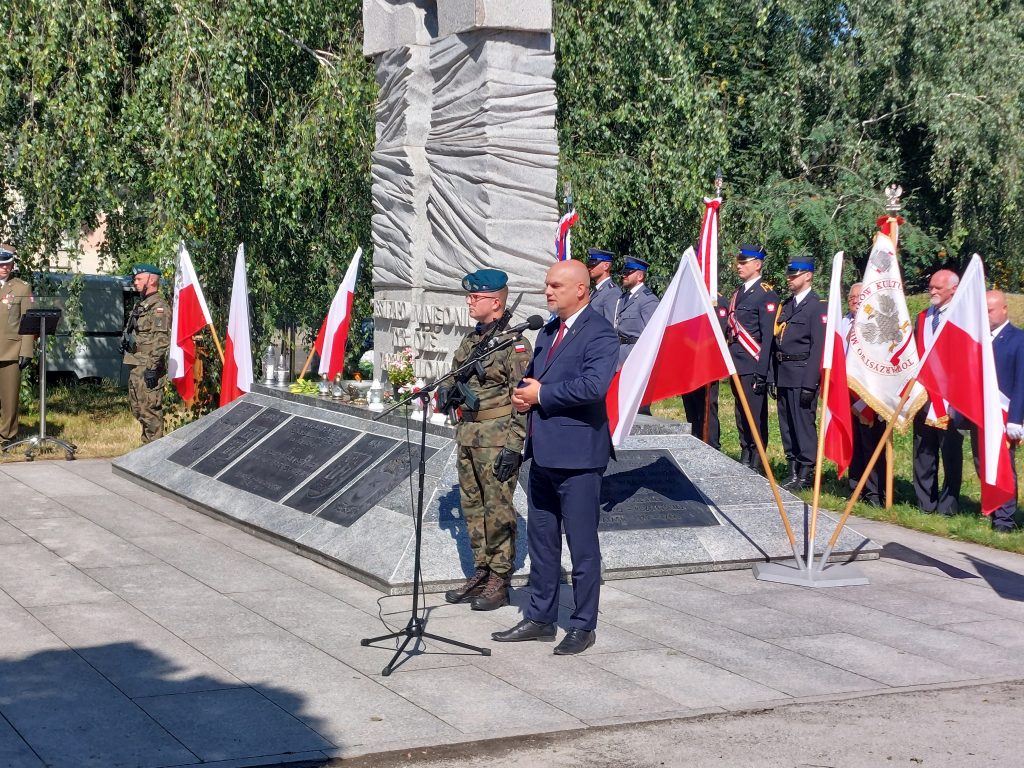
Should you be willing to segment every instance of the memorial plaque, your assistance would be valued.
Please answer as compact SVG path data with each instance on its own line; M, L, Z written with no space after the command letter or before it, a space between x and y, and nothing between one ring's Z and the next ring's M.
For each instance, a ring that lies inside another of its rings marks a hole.
M213 477L288 418L288 414L275 409L266 409L220 444L208 455L191 468L205 475Z
M260 406L245 402L236 402L224 415L174 453L169 456L169 460L182 466L189 467L225 439L236 429L264 409Z
M272 501L279 501L291 493L320 469L335 454L359 435L358 431L321 421L296 416L262 442L224 473L218 480Z
M349 484L372 464L388 454L399 444L398 440L380 435L365 433L341 455L286 501L286 505L305 513L313 513Z
M720 524L697 489L681 470L667 450L631 450L618 452L619 460L610 462L602 482L600 530L639 530L665 528L716 526Z
M391 492L400 483L408 479L418 465L419 459L419 445L410 449L404 442L394 449L362 477L359 482L328 504L317 516L347 528ZM427 446L426 451L426 461L438 450Z

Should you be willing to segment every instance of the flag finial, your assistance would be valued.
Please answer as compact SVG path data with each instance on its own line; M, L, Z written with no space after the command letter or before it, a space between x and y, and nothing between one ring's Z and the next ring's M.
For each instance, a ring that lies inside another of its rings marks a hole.
M563 187L563 201L565 204L567 211L573 209L574 200L572 190L572 185L571 181L565 181Z
M721 166L718 166L714 182L715 186L715 192L717 198L721 198L721 192L723 184L723 174Z
M902 187L896 184L892 184L885 188L884 193L886 200L886 210L892 215L896 215L901 210L902 206L900 199L903 193Z

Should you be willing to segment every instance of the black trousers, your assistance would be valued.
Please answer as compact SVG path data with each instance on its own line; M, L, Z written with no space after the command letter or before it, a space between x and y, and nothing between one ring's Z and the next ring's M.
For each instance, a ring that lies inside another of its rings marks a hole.
M913 483L919 507L925 512L952 515L959 511L959 497L962 483L963 437L958 430L950 428L945 430L930 426L925 423L926 414L928 409L927 405L919 411L914 420L913 449ZM939 484L939 469L940 459L943 470L943 483Z
M1017 476L1015 462L1016 443L1009 443L1009 456L1015 482L1015 491L1014 498L992 512L991 517L992 528L999 531L1011 531L1016 529L1017 495ZM981 475L977 428L971 427L971 445L975 469L979 476Z
M862 424L854 413L853 418L853 452L848 477L850 487L852 491L862 476L868 462L885 431L885 423L877 417L871 425ZM884 506L885 480L885 454L884 449L865 483L861 498L866 501L877 506Z
M718 409L719 382L715 381L707 388L703 387L684 394L681 397L687 419L691 426L692 434L699 439L704 440L705 394L710 392L710 402L708 406L708 435L707 444L717 450L721 449L720 438L720 425Z
M816 459L817 436L815 422L817 398L810 407L800 406L801 387L779 387L777 403L781 438L787 461L794 462L800 467L814 467Z
M738 376L755 422L757 424L762 443L767 449L768 441L768 399L766 394L755 395L752 390L756 374L744 374ZM741 452L757 456L757 451L753 435L743 411L734 383L732 385L735 402L735 417Z

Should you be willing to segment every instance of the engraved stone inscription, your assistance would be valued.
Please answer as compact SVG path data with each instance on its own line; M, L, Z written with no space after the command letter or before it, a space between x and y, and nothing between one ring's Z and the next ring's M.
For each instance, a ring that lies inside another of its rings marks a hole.
M346 487L368 467L396 448L400 441L383 436L368 433L363 435L341 455L287 500L286 505L305 513L312 513L328 501L339 491Z
M720 524L697 489L681 470L667 450L624 450L618 452L616 461L610 462L602 482L600 530L636 530L664 528L716 526Z
M404 444L400 444L354 485L325 507L318 516L347 528L391 492L401 482L405 481L415 469L419 461L419 446L409 448ZM438 450L427 446L426 451L426 461Z
M235 402L224 415L170 456L169 460L183 466L190 466L225 439L237 428L262 410L261 406L245 402Z
M287 419L289 415L274 409L267 409L261 413L223 442L212 452L196 464L193 469L201 473L212 477L222 470L258 441L262 439L276 427Z
M308 418L295 417L230 468L219 479L224 483L274 501L279 501L304 482L344 446L356 438L359 433L355 430Z

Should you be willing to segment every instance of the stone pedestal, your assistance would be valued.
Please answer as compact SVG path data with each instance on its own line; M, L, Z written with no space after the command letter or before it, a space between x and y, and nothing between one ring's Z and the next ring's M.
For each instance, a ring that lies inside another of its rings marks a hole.
M555 126L554 56L550 1L442 0L435 3L364 0L364 53L375 60L380 88L373 167L374 317L378 365L403 346L414 349L416 374L428 379L447 369L449 356L471 324L460 283L463 274L484 267L501 268L510 275L511 302L523 292L516 319L546 311L542 295L543 276L553 259L553 241L559 213L556 198L558 150Z

